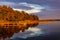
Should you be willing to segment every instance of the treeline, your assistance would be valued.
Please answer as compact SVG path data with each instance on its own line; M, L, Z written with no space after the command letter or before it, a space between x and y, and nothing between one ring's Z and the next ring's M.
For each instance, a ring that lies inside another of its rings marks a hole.
M35 15L29 14L24 11L18 11L13 9L13 8L3 5L4 6L0 6L0 20L5 20L12 21L16 21L29 20L39 20L37 16Z

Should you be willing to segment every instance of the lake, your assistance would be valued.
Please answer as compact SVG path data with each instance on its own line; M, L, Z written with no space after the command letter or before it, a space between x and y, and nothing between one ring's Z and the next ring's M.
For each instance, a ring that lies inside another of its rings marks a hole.
M8 38L5 39L8 40L8 39L11 40L60 40L60 21L55 21L55 22L43 24L39 24L39 25L33 28L30 28L24 32L15 33L10 39Z

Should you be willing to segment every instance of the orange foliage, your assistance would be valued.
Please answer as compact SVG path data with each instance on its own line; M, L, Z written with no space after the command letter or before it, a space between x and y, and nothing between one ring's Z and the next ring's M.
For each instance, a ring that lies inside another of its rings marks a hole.
M33 15L31 15L23 11L20 11L14 10L11 8L7 6L3 5L4 6L0 6L0 37L7 38L5 37L10 37L10 33L12 36L13 34L18 32L21 31L23 32L30 27L33 27L35 24L35 26L39 24L37 23L31 23L31 21L30 22L28 21L24 21L26 20L39 20L37 16ZM3 37L3 35L4 35L4 36Z

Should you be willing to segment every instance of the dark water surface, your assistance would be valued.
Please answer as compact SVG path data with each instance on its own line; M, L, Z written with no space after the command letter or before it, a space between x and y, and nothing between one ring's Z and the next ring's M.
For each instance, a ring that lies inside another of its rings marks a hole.
M29 35L28 34L32 33L28 31L20 34L17 33L17 34L15 34L17 37L14 38L12 37L12 39L6 39L6 40L60 40L60 21L56 21L51 23L46 23L46 24L40 24L36 27L37 28L41 29L42 32L43 32L42 34L39 34L40 32L37 33L35 36L28 37ZM26 38L20 38L20 37L25 36ZM17 34L20 36L20 37L17 36ZM38 36L36 36L38 34ZM27 33L29 33L27 34ZM26 35L26 36L25 35ZM27 37L26 37L27 36Z

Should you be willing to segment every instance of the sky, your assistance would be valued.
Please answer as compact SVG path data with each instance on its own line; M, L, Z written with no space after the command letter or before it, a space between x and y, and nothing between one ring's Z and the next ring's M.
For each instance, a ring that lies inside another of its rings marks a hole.
M38 15L40 19L54 19L52 18L56 19L60 19L60 0L0 0L0 5L6 5L10 6L16 10L21 10L19 11L23 10L27 12L28 13L37 13L37 15Z
M60 0L0 0L0 5L6 5L11 7L15 10L22 11L23 10L27 12L29 14L33 14L38 16L40 20L41 19L60 19ZM31 28L26 31L27 32L22 33L14 34L15 35L11 38L18 37L26 38L29 37L34 36L39 34L39 35L43 33L43 32L40 31L43 30L37 27L33 28ZM36 32L35 30L36 28ZM17 35L19 34L19 36Z

